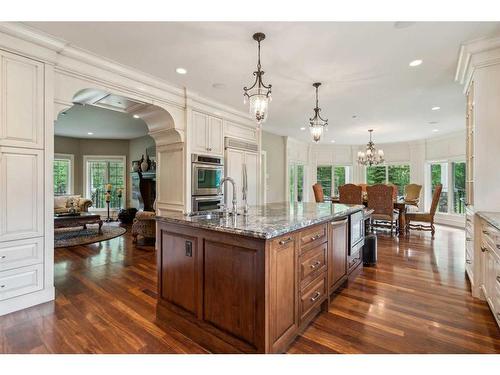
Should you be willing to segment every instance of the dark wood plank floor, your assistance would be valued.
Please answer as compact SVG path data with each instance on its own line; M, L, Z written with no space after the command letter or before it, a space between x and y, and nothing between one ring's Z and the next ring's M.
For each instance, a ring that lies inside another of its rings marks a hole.
M429 234L415 234L406 239L379 235L379 261L377 267L364 269L357 279L339 292L326 313L322 313L290 347L289 353L500 353L500 331L485 303L471 297L464 271L463 259L464 237L463 231L439 226L435 240L431 240ZM134 246L128 231L124 236L97 244L55 250L55 271L56 301L0 317L0 353L206 353L204 349L172 328L156 325L155 317L156 265L152 246Z

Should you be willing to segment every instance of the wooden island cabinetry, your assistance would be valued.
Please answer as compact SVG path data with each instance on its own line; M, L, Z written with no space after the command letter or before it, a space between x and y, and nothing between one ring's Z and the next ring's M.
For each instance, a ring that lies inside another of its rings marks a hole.
M345 216L295 230L270 238L260 238L244 233L223 232L203 225L162 218L158 218L158 242L159 288L157 309L158 321L170 324L212 352L278 353L285 351L295 338L328 303L328 296L347 279L347 220Z

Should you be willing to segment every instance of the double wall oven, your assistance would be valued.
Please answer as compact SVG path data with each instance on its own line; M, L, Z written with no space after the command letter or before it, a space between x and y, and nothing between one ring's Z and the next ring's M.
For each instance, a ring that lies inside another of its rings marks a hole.
M223 158L219 157L208 156L193 154L192 157L192 177L191 175L192 187L191 191L192 197L192 212L215 210L219 208L218 204L223 203L223 195L218 195L217 191L224 174L224 167Z

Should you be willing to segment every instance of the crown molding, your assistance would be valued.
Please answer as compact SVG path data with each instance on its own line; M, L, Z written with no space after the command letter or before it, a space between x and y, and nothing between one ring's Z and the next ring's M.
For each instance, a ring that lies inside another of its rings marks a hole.
M497 64L500 64L500 36L495 37L479 39L462 44L460 48L455 76L455 80L464 86L464 93L466 92L475 70L476 69Z

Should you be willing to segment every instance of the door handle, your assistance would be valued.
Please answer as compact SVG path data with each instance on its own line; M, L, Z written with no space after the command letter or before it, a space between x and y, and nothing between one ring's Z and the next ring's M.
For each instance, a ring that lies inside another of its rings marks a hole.
M481 246L481 250L483 253L487 251L489 250L486 248L487 247Z

